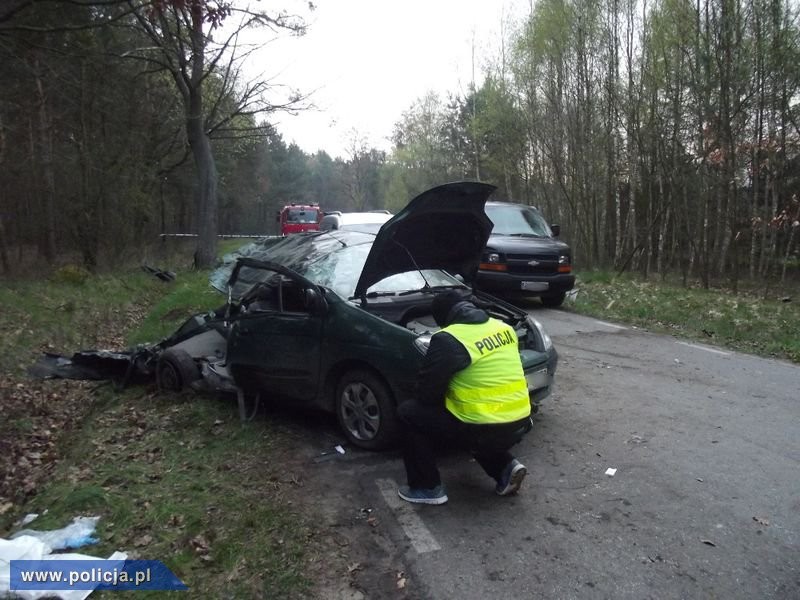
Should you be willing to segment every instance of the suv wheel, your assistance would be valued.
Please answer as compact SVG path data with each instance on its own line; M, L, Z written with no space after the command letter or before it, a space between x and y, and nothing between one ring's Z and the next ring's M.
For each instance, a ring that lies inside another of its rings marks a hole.
M564 301L566 296L566 292L562 292L555 295L542 296L540 299L543 305L547 307L558 307L562 305Z
M358 447L375 450L385 448L393 443L396 439L399 425L394 403L390 391L384 382L371 372L364 370L348 371L341 379L336 389L336 412L339 423L349 441Z

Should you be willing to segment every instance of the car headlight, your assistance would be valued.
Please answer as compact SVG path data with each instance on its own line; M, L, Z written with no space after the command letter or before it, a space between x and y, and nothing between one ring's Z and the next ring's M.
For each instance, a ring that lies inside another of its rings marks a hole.
M560 273L570 273L572 269L571 263L571 259L570 255L565 254L559 256L558 260L558 264L557 271Z
M422 334L414 339L414 344L418 351L423 355L427 354L428 349L430 345L431 339L431 334Z
M508 271L508 266L505 262L504 256L500 253L491 250L487 250L479 265L479 270L490 271Z
M548 352L554 346L551 338L539 321L530 316L527 316L526 320L530 328L537 333L537 335L541 341L543 346L543 351Z

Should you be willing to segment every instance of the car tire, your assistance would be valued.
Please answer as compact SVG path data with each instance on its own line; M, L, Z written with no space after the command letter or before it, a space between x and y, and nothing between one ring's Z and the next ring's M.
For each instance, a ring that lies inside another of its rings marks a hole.
M157 361L156 370L156 378L158 387L160 391L179 392L189 387L192 382L198 380L201 375L197 364L194 360L186 351L175 348L170 348L161 353Z
M372 450L384 449L394 444L398 438L399 423L394 400L388 387L379 377L369 371L360 369L347 372L340 380L336 389L335 408L338 421L349 442L361 448Z
M549 307L558 307L562 305L564 301L566 296L566 292L562 292L555 295L541 296L540 300L544 306Z

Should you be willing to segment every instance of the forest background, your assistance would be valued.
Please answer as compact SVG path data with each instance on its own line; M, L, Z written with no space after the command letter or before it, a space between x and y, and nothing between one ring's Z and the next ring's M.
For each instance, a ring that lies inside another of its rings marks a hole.
M577 267L671 274L709 286L719 281L736 290L741 282L796 281L800 274L800 44L797 0L537 0L525 19L505 25L498 55L481 57L476 79L464 93L428 94L414 102L396 121L390 151L371 148L354 129L345 156L306 152L284 140L270 120L279 111L303 111L312 100L304 91L284 90L276 80L248 80L243 64L254 48L239 43L241 33L259 27L269 36L303 35L306 18L281 11L277 4L199 0L8 0L0 11L0 273L18 274L32 265L78 263L93 271L139 257L165 233L198 233L195 264L205 268L215 261L218 234L274 235L276 210L290 202L318 202L324 210L398 210L420 191L447 181L473 179L498 185L498 197L538 206L572 246Z

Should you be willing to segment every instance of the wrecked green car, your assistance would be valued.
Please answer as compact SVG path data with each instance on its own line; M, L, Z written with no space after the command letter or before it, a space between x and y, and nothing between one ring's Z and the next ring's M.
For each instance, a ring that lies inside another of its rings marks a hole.
M187 387L202 387L238 393L241 408L251 399L268 397L271 403L317 408L335 413L347 439L358 447L382 449L396 441L400 429L394 407L414 395L417 371L433 334L438 329L429 310L434 296L446 290L460 290L483 310L515 327L533 409L551 392L558 356L542 326L524 311L467 285L474 277L492 226L483 208L494 187L483 183L461 182L436 187L421 194L382 226L377 234L340 230L304 233L246 246L210 278L213 286L227 294L228 302L217 311L192 317L175 334L148 349L148 355L131 358L138 370L154 373L162 389L177 390Z

